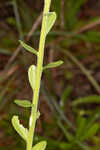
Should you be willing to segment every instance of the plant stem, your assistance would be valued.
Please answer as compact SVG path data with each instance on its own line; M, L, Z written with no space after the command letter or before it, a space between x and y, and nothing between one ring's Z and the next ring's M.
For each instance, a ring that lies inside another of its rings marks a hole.
M37 111L38 101L40 88L41 78L43 65L44 49L45 42L46 38L46 29L47 19L47 15L45 15L44 14L47 14L49 11L50 6L51 2L51 0L45 0L44 9L43 14L43 18L41 32L39 47L38 58L37 62L37 66L36 81L36 85L35 87L33 100L32 102L33 106L31 112L31 120L32 118L31 122L32 121L30 126L29 129L29 133L27 141L27 150L32 150L32 146L34 134L35 127L37 118Z

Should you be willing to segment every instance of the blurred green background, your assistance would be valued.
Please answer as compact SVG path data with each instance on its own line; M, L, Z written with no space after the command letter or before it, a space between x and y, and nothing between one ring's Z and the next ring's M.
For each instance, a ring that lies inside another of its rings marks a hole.
M47 150L100 150L100 0L52 0L51 11L56 11L57 15L57 19L55 25L49 34L46 41L45 51L44 64L61 59L65 62L62 66L55 69L46 70L43 74L41 86L39 108L41 115L37 122L34 144L44 139L48 141ZM20 117L24 126L28 127L28 120L30 113L30 109L24 109L14 104L14 99L32 99L32 93L31 88L28 82L27 70L32 63L36 64L36 57L25 51L19 44L18 40L22 40L31 46L38 50L39 38L40 34L42 13L44 1L42 0L0 0L0 150L20 150L25 149L25 143L16 132L11 125L11 117L16 114Z

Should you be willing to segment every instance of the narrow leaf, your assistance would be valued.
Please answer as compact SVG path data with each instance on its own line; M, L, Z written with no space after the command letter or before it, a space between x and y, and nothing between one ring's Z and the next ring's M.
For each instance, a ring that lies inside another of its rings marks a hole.
M75 106L79 104L91 103L95 103L100 104L100 96L96 95L91 95L93 96L90 96L79 98L75 100L72 102L72 106Z
M61 60L54 62L47 64L49 65L44 66L44 68L42 69L54 68L59 66L63 64L63 61Z
M22 46L23 47L28 51L36 55L37 55L38 52L33 48L23 42L24 41L19 40L19 41Z
M76 137L79 141L80 139L80 137L82 137L85 131L84 128L85 130L86 124L86 120L87 119L80 117L78 121L79 123L78 127L76 131ZM86 130L86 132L87 132L87 131Z
M34 150L45 150L47 143L46 141L43 141L38 143L31 149Z
M14 102L18 105L22 107L27 107L25 108L32 107L32 105L30 101L26 100L15 100Z
M61 98L60 104L63 110L64 110L66 103L70 94L71 94L72 90L72 86L70 85L68 85L66 89L65 87L65 90L64 90L62 95Z
M87 130L82 138L82 140L85 140L90 138L94 136L97 132L99 128L99 124L95 123L92 127Z
M29 67L28 74L28 76L30 84L33 90L34 90L35 86L36 76L36 66L32 65Z
M54 12L50 12L46 14L47 16L47 20L46 31L47 35L48 33L51 29L55 22L56 18L56 13Z
M19 121L18 116L13 116L12 119L12 124L14 128L21 137L26 141L27 141L28 134L28 130L27 129L22 126L24 125L21 125Z

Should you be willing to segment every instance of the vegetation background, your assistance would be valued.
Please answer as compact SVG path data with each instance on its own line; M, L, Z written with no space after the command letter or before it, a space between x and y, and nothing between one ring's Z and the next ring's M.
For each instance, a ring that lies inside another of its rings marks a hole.
M37 123L35 138L36 143L41 140L46 139L48 143L47 150L100 150L100 0L52 0L51 10L57 12L57 19L55 25L49 34L46 41L44 64L61 59L65 62L61 67L55 69L47 70L44 72L41 85L41 91L39 104L39 108L41 115ZM32 92L28 80L27 72L28 68L31 64L36 63L36 57L27 52L20 46L18 41L19 39L24 41L31 46L38 50L39 37L40 33L43 6L44 0L0 0L0 150L20 150L25 149L25 144L13 128L11 124L11 119L13 115L18 114L20 117L24 126L28 126L28 120L30 112L30 109L25 109L17 107L14 103L14 99L32 99Z

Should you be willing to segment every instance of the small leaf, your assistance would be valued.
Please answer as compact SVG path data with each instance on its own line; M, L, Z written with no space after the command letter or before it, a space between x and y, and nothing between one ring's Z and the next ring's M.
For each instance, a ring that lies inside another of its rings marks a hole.
M45 150L47 143L46 141L43 141L38 143L31 149L34 150Z
M23 47L28 51L36 55L39 53L33 48L23 42L24 41L19 40L19 41L22 46Z
M32 107L32 105L30 101L26 100L15 100L14 102L18 105L22 107L27 107L25 108L29 107Z
M95 123L96 124L92 125L92 127L87 130L84 135L84 137L83 135L81 140L85 140L90 138L94 136L97 132L99 128L99 124Z
M54 68L59 66L63 64L63 61L61 60L54 62L47 64L49 65L44 66L44 68L42 69Z
M37 120L40 116L40 112L38 110L37 115Z
M32 65L29 67L28 74L28 76L30 84L33 90L35 89L36 75L36 66Z
M46 31L47 35L48 33L51 29L55 22L56 18L56 13L54 12L50 12L46 14L47 16L47 20Z
M28 134L28 130L27 129L22 126L24 125L21 125L19 121L18 116L13 116L12 119L12 124L14 128L21 137L26 141L27 141Z

